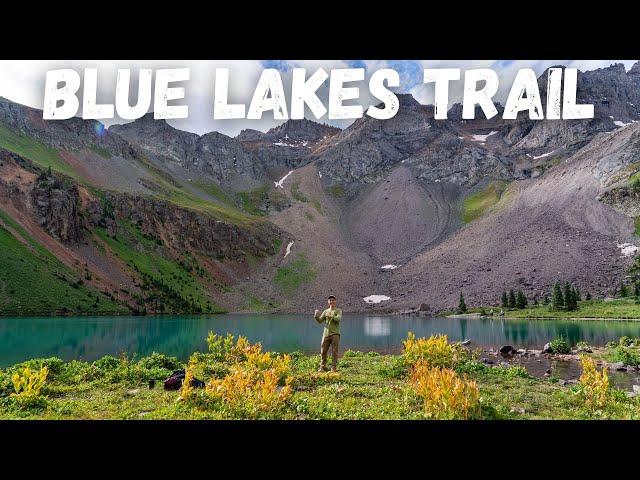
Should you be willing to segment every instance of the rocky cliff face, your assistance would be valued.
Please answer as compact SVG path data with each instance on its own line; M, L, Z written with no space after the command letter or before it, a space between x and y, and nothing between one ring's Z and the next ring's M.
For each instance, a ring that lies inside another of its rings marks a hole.
M151 238L160 239L177 252L194 251L211 258L238 261L244 261L247 255L262 257L274 254L276 239L279 233L277 228L266 222L261 222L251 226L242 227L228 223L217 221L196 212L178 207L167 202L140 196L125 195L106 193L103 199L92 201L88 208L91 225L105 227L110 235L116 235L119 231L118 221L131 222L139 227L144 234Z
M75 150L85 148L98 147L107 151L112 155L117 155L126 158L135 158L135 152L133 147L121 137L111 134L100 122L93 120L85 120L75 117L67 120L55 121L45 121L42 117L42 111L12 102L0 96L0 122L19 134L33 138L55 149L64 150Z
M279 177L285 172L303 165L311 161L316 150L328 142L341 131L337 128L303 119L301 120L290 120L264 133L253 130L244 130L235 138L246 148L251 151L262 165L270 172Z
M440 121L433 121L433 107L420 105L411 95L399 95L400 107L396 116L391 119L382 121L367 117L356 120L353 124L336 136L334 141L318 155L317 164L325 180L332 183L369 182L396 163L414 153L446 131L448 126Z
M391 119L383 121L367 118L359 119L341 133L331 145L318 155L317 163L327 182L344 184L353 182L364 183L374 182L395 165L402 163L411 168L417 177L430 181L445 181L459 185L473 185L486 176L497 178L511 178L509 163L483 144L473 141L473 137L465 136L461 126L453 120L434 120L433 107L420 105L411 95L399 95L400 109L397 115Z
M44 172L38 177L31 194L33 204L39 224L54 238L65 244L77 244L83 239L85 227L80 212L80 198L78 188L76 184L61 176Z
M173 128L165 120L153 120L153 112L136 121L122 125L111 126L110 131L126 139L139 148L142 155L147 156L159 166L166 169L183 180L195 179L213 182L220 185L230 184L244 180L249 184L262 183L267 179L263 165L256 161L256 157L239 142L228 136L215 132L201 136Z
M514 149L535 152L540 150L563 149L569 154L576 152L598 133L611 131L627 123L640 119L640 76L637 72L640 68L637 64L627 73L623 64L615 64L610 67L578 73L577 92L577 102L583 104L594 104L594 119L581 121L546 120L542 122L529 120L524 118L506 123L502 132L506 143ZM538 82L544 108L546 104L547 70L539 78Z

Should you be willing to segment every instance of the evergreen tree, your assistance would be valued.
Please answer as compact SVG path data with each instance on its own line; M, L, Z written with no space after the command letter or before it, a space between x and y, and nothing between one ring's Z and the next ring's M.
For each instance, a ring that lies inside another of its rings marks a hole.
M506 291L504 291L502 292L501 303L501 307L506 308L508 307L508 299Z
M574 311L578 309L577 297L575 289L569 285L568 294L565 293L565 302L565 306L568 311ZM567 291L568 282L564 289L566 293Z
M591 295L588 291L585 297L585 301L586 300L588 301L592 299Z
M621 284L619 294L620 292L620 297L624 298L628 297L628 290L626 285L623 281Z
M564 306L564 298L562 294L561 288L558 282L556 282L553 287L552 302L552 310L561 310Z
M578 287L577 286L574 290L574 295L576 299L576 301L582 301L582 296L580 291Z
M636 298L640 297L640 285L637 283L635 283L634 286L634 295Z
M465 313L467 312L467 308L465 302L462 292L460 293L459 304L459 308L458 306L459 313Z
M516 305L518 309L524 309L527 303L527 302L526 298L521 290L518 290L516 302Z
M516 298L513 290L510 290L509 292L508 303L508 308L515 308L516 306Z
M564 289L564 298L565 308L569 311L573 311L577 309L577 301L575 296L575 292L572 286L566 281Z
M548 295L545 295L543 299L543 303L544 305L548 305L550 302L549 303L549 299Z
M537 305L536 306L538 305L538 300L537 295L534 295L533 301L533 305Z

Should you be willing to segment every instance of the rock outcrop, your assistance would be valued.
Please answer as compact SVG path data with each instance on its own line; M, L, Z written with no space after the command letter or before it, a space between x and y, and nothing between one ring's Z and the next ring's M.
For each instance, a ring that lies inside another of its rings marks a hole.
M61 175L44 172L37 179L32 192L32 200L39 224L54 238L66 244L77 244L83 239L85 227L80 212L80 198L77 185Z

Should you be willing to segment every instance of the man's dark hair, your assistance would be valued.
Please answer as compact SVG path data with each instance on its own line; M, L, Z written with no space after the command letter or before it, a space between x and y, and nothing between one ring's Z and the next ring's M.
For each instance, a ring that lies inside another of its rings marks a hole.
M333 300L337 300L335 296L333 295L329 295L327 298L328 300L333 299Z

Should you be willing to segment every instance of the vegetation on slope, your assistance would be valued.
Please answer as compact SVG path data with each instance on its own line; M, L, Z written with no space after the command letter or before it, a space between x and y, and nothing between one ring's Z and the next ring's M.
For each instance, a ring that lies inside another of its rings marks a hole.
M105 294L85 285L83 279L57 259L3 212L0 210L0 218L5 226L0 224L0 295L0 315L59 314L74 314L78 315L89 314L128 314L129 309L120 305Z
M293 260L289 263L278 268L274 277L274 281L284 294L290 294L297 290L302 285L314 279L316 272L312 264L304 255L300 254Z
M140 306L158 313L220 313L225 311L210 301L205 291L203 282L207 280L206 273L191 256L186 253L178 260L171 259L157 240L145 236L136 225L129 222L119 221L120 231L125 233L111 237L104 228L96 228L96 234L113 252L116 256L141 275L144 281L141 287L146 295L138 299Z
M32 161L37 165L45 169L51 168L53 170L63 173L77 179L76 172L64 160L59 154L58 151L39 142L33 138L17 134L0 124L0 146L6 149Z
M242 211L231 202L223 201L219 203L211 202L181 188L170 176L153 165L145 159L141 159L141 164L150 172L154 179L152 187L156 196L179 206L200 212L219 220L226 221L236 224L248 224L256 221L256 213L250 210ZM0 146L29 160L39 167L59 172L69 176L78 181L86 183L86 179L81 178L75 170L61 157L56 149L49 147L33 138L15 133L0 123ZM224 198L225 194L218 188L210 185L204 190L210 194L215 193L214 198ZM111 154L102 147L94 145L90 149L105 158L111 158Z
M486 188L471 195L464 199L463 204L462 219L464 223L469 223L484 215L489 209L498 203L508 184L507 182L501 181L492 181Z

